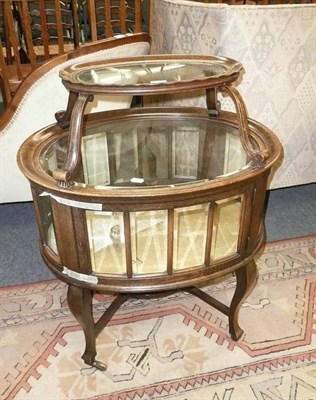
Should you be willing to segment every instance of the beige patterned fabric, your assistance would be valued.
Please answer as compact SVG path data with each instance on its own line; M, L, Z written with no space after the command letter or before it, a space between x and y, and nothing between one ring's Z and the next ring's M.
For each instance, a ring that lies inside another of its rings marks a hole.
M277 188L316 182L316 4L253 6L254 5L230 6L223 4L205 4L191 1L173 0L155 0L152 4L152 28L153 36L151 53L173 53L219 55L236 59L243 64L245 72L238 87L246 103L249 116L264 124L274 131L281 140L284 147L284 158L273 178L269 188ZM188 103L197 105L202 103L201 97L191 97ZM232 109L232 104L223 98L222 109Z

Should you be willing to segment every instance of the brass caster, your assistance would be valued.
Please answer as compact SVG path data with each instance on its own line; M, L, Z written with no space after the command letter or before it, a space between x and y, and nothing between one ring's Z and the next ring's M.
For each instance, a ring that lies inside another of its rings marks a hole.
M101 362L95 360L91 365L93 367L101 371L106 371L107 369L107 365Z

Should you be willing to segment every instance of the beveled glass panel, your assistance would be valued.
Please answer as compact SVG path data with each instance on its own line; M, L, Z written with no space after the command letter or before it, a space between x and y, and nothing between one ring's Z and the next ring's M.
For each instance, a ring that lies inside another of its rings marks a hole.
M58 255L58 251L57 247L55 229L53 220L51 204L51 200L50 196L45 193L41 193L38 197L38 204L40 213L41 225L45 243L54 253Z
M179 117L175 118L170 114L162 119L157 116L151 115L146 118L135 116L131 119L120 120L110 123L91 123L84 128L81 150L82 151L81 164L73 177L76 185L81 186L92 186L98 189L105 190L110 187L123 187L136 188L181 185L199 181L212 180L220 177L237 173L247 167L249 162L240 140L239 131L237 127L205 118L193 117ZM55 141L41 153L41 165L46 172L51 175L56 168L62 168L67 153L68 141L65 137Z
M92 270L95 272L103 274L126 275L126 262L125 243L124 230L123 213L119 213L98 211L86 211L87 226L91 258Z
M236 254L237 250L240 225L242 196L234 197L216 201L214 205L214 214L212 238L211 255L211 261Z
M130 213L131 236L132 250L132 260L133 274L150 274L165 273L167 268L167 222L168 214L166 210L158 210L156 211L134 212Z
M174 239L173 262L173 270L180 270L204 265L207 229L208 213L209 204L202 204L190 207L176 208L174 211Z

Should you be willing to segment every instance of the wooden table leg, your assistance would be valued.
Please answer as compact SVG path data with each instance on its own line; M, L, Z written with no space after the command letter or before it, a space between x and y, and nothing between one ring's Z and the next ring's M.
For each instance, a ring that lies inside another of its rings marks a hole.
M235 271L236 277L236 289L229 308L228 319L229 317L229 331L233 340L237 341L241 336L243 332L238 323L238 316L240 308L243 302L249 295L253 289L256 283L258 275L256 265L254 261L252 261Z
M86 346L85 350L82 356L82 358L86 364L93 366L100 370L106 370L106 365L102 363L95 360L96 354L96 342L95 323L94 323L92 307L93 291L89 289L79 287L73 285L69 285L67 299L69 307L72 313L81 326L83 330L85 338Z
M115 312L129 297L129 295L118 295L117 297L103 315L96 323L94 322L92 306L93 291L89 289L80 287L73 285L69 285L67 298L69 307L72 313L82 327L84 334L86 343L86 347L82 358L85 363L101 370L106 370L106 365L95 360L96 354L96 337L107 324ZM237 341L242 336L243 332L238 323L238 316L240 308L244 300L248 297L255 285L257 280L257 268L255 262L253 261L235 271L236 277L236 289L229 307L216 300L196 287L190 287L185 289L228 316L229 322L229 331L233 340Z

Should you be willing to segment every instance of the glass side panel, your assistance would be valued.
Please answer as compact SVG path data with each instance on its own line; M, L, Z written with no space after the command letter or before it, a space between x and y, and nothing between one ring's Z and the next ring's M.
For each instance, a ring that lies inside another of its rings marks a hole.
M86 215L89 241L92 269L95 272L103 274L126 275L126 262L125 243L124 230L123 213L119 213L98 211L86 211Z
M165 273L167 266L167 220L168 214L166 210L156 210L158 211L135 212L130 214L131 233L133 273L134 275L141 274L150 274Z
M219 60L210 61L192 60L142 60L137 62L120 63L109 65L95 64L94 66L84 67L78 66L76 71L71 77L71 82L87 85L130 85L173 83L173 82L199 80L212 77L217 77L241 70L241 65L237 62L230 65ZM68 75L61 72L61 76L68 80Z
M46 195L42 193L38 197L38 203L40 215L42 231L43 231L45 244L56 254L58 255L58 251L56 241L56 237L54 225L53 220L50 196Z
M174 209L174 239L173 262L173 266L174 270L180 270L204 265L207 228L208 212L209 204L202 204L195 206Z
M214 203L214 215L212 239L211 254L211 261L215 260L235 254L237 250L240 225L241 210L242 196L236 196L236 197L220 200Z
M238 128L230 125L198 117L186 118L174 118L170 115L162 119L156 116L149 116L145 118L135 117L126 120L109 123L91 123L84 129L81 149L82 153L81 163L74 179L77 186L91 186L101 189L112 187L151 187L187 184L191 182L209 180L237 173L248 166L248 160L240 141ZM56 168L61 168L67 154L68 140L64 137L54 142L41 153L41 165L46 172L51 175Z

